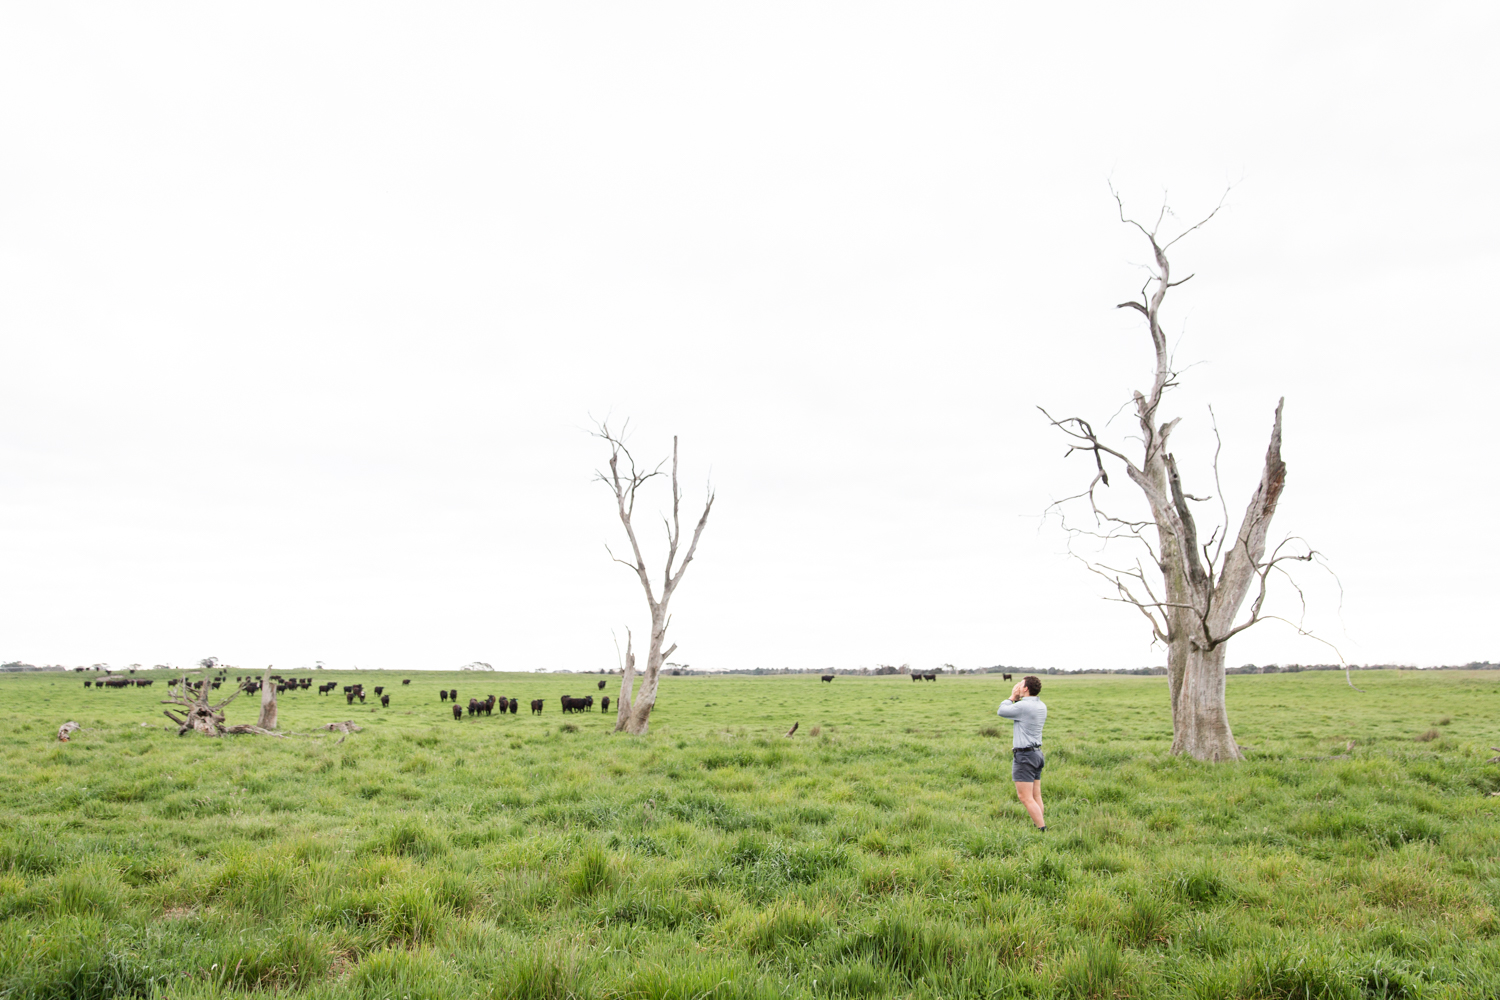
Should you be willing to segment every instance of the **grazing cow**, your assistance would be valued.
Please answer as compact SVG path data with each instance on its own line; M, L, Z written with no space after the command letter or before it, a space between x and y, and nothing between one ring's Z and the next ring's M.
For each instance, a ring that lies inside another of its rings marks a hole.
M911 675L911 680L914 682L919 682L923 679L923 675L914 671Z
M453 718L457 721L462 721L463 711L462 706L455 703L452 707Z
M382 708L388 708L390 701L390 694L382 694L381 697L381 702Z
M937 674L934 672L928 673L922 675L923 680L935 682L937 679Z
M510 714L517 714L519 701L514 698L510 698L508 705L508 710Z
M85 680L83 685L87 688L93 688L93 680Z
M597 686L599 690L603 690L606 685L606 680L599 680Z
M601 711L607 712L610 707L610 696L603 696L601 703Z
M403 679L402 681L402 685L405 686L409 685L411 683L410 679Z
M582 700L569 696L564 695L560 697L560 702L561 710L565 715L582 709Z
M1012 674L1008 673L1002 673L1003 680L1008 681L1012 680Z
M383 686L378 686L373 689L374 690L374 694L378 696L382 695L384 689Z
M827 683L831 683L834 679L834 674L825 674L820 676L820 681Z
M530 702L530 706L532 714L541 714L543 710L544 699L534 699Z
M444 703L448 701L448 691L444 689L445 690L440 690L440 701Z
M342 692L346 694L353 690L353 685L344 685L342 688Z
M458 693L456 689L449 689L449 699L456 702L458 697Z
M354 700L355 694L352 690L345 691L346 702L348 705L352 705Z

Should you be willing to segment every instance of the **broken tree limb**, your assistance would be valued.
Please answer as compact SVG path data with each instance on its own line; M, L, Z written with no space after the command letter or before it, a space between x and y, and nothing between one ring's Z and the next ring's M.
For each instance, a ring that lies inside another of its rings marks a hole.
M58 731L58 740L62 742L69 742L72 733L81 729L78 723L72 721L68 721L61 726Z
M361 731L362 727L350 720L326 724L321 728L331 731L338 731L345 734L334 745L342 744L349 734Z

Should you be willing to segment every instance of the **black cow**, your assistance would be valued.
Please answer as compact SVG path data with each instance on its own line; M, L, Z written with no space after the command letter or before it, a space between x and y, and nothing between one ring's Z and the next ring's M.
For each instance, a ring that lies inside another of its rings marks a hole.
M378 686L373 689L376 696L382 695L384 689L383 686Z
M601 710L607 712L610 707L610 696L603 696L601 703Z
M449 697L450 701L457 701L458 693L456 689L449 689Z
M913 672L911 675L911 680L914 682L919 682L924 679L923 675L919 673Z
M381 695L381 704L383 708L388 708L390 701L390 694Z
M923 680L935 682L937 679L937 674L934 672L921 675Z
M820 681L827 683L831 683L834 679L834 674L826 674L820 676Z
M462 721L463 711L461 706L455 703L452 707L453 718L457 721Z
M599 690L603 690L606 685L606 680L599 680L597 686Z
M1002 673L1003 680L1008 681L1012 680L1012 674L1008 673Z
M519 701L516 698L509 699L508 708L509 713L513 715L517 713Z
M470 697L467 708L468 715L472 717L479 711L479 703L477 699Z
M410 679L403 679L402 681L402 685L405 686L409 685L411 683Z
M352 705L354 700L355 694L352 690L346 690L345 695L347 704Z
M565 714L581 711L583 707L583 703L582 699L564 695L560 697L560 701L561 711Z
M83 685L87 688L93 688L93 680L85 680Z
M544 699L534 699L530 702L530 706L532 714L542 714L543 711Z
M585 711L593 711L594 703L594 696L586 696L583 700L585 704Z
M445 690L440 690L440 701L446 703L448 700L448 691L444 689Z
M498 698L498 703L497 707L501 714L505 714L509 709L509 699L503 696Z

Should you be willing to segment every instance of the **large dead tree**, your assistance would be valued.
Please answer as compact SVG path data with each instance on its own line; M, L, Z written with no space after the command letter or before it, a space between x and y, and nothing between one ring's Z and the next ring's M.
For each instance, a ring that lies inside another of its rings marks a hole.
M672 505L670 520L664 517L668 550L659 593L655 588L632 521L639 488L663 472L664 461L651 469L638 468L623 440L624 429L617 435L604 423L600 424L596 433L610 448L608 471L596 475L612 489L616 500L618 514L630 544L632 559L628 561L615 556L606 546L611 558L635 572L645 592L651 620L646 666L638 691L632 691L637 673L632 634L627 629L627 649L624 659L615 730L638 735L646 733L657 693L659 675L663 662L676 648L676 644L663 649L670 621L669 603L694 555L715 499L710 487L704 507L680 561L682 535L680 522L681 492L678 475L678 441L674 435L670 470Z
M1138 429L1131 455L1101 440L1091 423L1078 417L1048 420L1073 439L1068 451L1092 454L1096 471L1086 492L1055 504L1072 539L1093 538L1105 552L1117 541L1144 547L1144 554L1125 566L1081 557L1089 569L1108 580L1118 600L1135 606L1150 622L1155 640L1165 644L1174 734L1172 752L1212 761L1243 758L1229 725L1225 704L1225 658L1228 640L1271 615L1265 612L1269 576L1291 561L1310 562L1318 555L1299 539L1288 538L1267 555L1267 534L1286 480L1287 468L1281 456L1283 400L1278 402L1260 480L1247 506L1238 532L1230 536L1227 505L1218 486L1218 448L1214 454L1213 470L1222 520L1203 542L1191 504L1210 501L1186 492L1169 441L1181 418L1163 419L1160 411L1165 393L1176 384L1177 375L1160 318L1167 292L1193 276L1174 280L1167 254L1172 245L1213 218L1218 209L1168 241L1158 235L1168 211L1164 208L1151 230L1127 217L1120 203L1120 221L1139 230L1151 247L1153 262L1139 299L1120 303L1118 308L1138 310L1146 322L1156 358L1150 390L1133 392L1132 409ZM1110 485L1107 462L1119 462L1146 500L1151 520L1117 516L1101 508L1095 490ZM1080 529L1067 522L1064 504L1085 499L1089 505L1093 527ZM1240 618L1241 607L1253 592L1248 615ZM1147 532L1155 527L1155 545Z

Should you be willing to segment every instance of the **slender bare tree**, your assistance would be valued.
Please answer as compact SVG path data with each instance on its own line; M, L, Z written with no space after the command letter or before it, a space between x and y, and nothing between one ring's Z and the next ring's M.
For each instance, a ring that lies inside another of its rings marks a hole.
M711 488L685 551L681 550L682 535L680 523L681 492L678 475L678 441L674 435L670 471L672 502L671 518L664 518L668 548L659 594L655 589L632 520L639 488L651 479L662 474L666 460L649 470L638 467L624 442L626 427L615 434L604 421L594 433L610 447L608 471L600 471L596 477L608 485L615 495L618 514L630 543L632 560L620 559L606 546L611 559L634 570L643 588L650 613L651 623L646 665L638 691L632 691L637 673L632 634L627 629L627 642L615 729L637 735L646 733L656 698L660 670L666 657L672 654L677 645L663 648L670 619L668 607L696 550L715 498Z
M1103 551L1116 541L1141 546L1131 565L1114 565L1079 556L1088 568L1110 582L1118 601L1133 605L1149 620L1155 640L1165 644L1174 734L1172 752L1210 761L1240 759L1243 755L1232 734L1225 705L1225 658L1228 640L1264 619L1280 617L1265 612L1268 582L1273 571L1286 576L1285 563L1314 561L1319 555L1298 538L1287 538L1267 554L1267 533L1286 480L1287 467L1281 456L1283 399L1277 405L1259 484L1251 497L1237 533L1230 537L1228 510L1219 486L1218 445L1212 465L1222 520L1203 543L1190 503L1210 500L1185 492L1169 440L1181 417L1164 420L1159 412L1165 394L1178 379L1161 321L1161 308L1168 291L1194 276L1173 280L1167 252L1177 242L1212 219L1219 209L1167 241L1158 234L1169 213L1165 206L1151 230L1127 216L1117 193L1121 221L1147 237L1155 261L1139 298L1117 306L1139 311L1146 322L1156 357L1151 389L1132 393L1138 450L1135 456L1102 441L1091 423L1079 417L1046 418L1071 439L1067 454L1086 451L1094 457L1096 470L1087 491L1054 504L1071 539L1096 539ZM1118 461L1148 502L1150 521L1117 516L1101 508L1095 490L1110 486L1106 460ZM1093 525L1082 529L1067 522L1065 504L1087 500ZM1253 591L1248 616L1240 617L1241 607ZM1292 623L1302 635L1311 635L1298 623ZM1154 526L1155 546L1147 533Z

